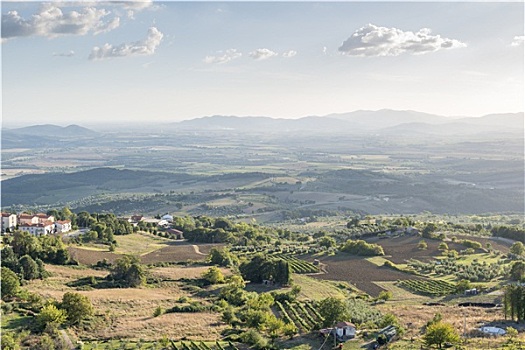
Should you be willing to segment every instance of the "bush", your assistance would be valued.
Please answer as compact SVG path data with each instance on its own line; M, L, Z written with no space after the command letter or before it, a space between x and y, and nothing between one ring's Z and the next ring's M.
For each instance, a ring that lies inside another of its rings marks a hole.
M347 242L342 245L340 249L341 251L356 255L363 256L378 256L385 255L383 249L380 245L369 243L363 240L347 240Z

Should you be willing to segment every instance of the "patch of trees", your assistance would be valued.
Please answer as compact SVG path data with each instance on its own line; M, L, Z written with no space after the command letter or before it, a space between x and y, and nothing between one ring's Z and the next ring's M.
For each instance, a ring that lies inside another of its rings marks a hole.
M281 285L286 285L290 284L291 274L289 263L283 259L267 257L261 254L257 254L249 261L243 262L239 267L239 269L243 278L254 283L262 283L265 279Z
M276 235L273 229L245 223L235 223L226 218L213 218L205 216L190 217L178 217L173 219L172 227L180 230L184 232L184 236L191 242L212 243L228 243L242 245L258 245L268 243L272 237Z
M482 244L479 242L465 239L460 242L462 245L468 248L476 249L480 249L482 248Z
M491 232L494 236L506 238L525 243L525 229L515 226L496 226L491 229Z
M1 251L2 261L2 266L13 272L22 280L30 280L48 277L44 267L44 262L52 263L62 265L70 263L70 257L67 249L59 237L49 235L36 237L27 232L15 231L12 237L6 237L4 241L6 244Z
M146 280L146 270L137 257L130 255L124 255L122 258L118 259L112 264L111 269L110 276L109 274L108 279L112 280L119 285L125 287L137 287L144 284Z
M525 321L525 286L517 285L509 285L505 288L504 297L504 311L505 319L510 316L510 320L515 320L518 322Z
M459 264L452 258L444 260L440 260L439 264L433 263L427 263L412 259L407 263L417 271L424 274L435 273L442 276L451 274L456 276L457 280L467 280L471 282L477 282L490 281L505 274L505 268L501 265L503 261L489 264L485 261L481 262L474 260L470 265Z
M226 248L212 248L209 254L208 258L211 264L219 266L226 267L236 266L238 263L238 257L233 254Z
M110 213L106 214L100 214L96 213L90 214L87 212L80 212L77 216L77 221L81 227L89 227L90 231L86 234L82 236L82 240L87 241L93 241L105 244L116 244L114 237L114 235L126 235L134 232L133 226L126 220L119 219L115 215Z
M378 256L385 255L383 249L380 245L369 243L363 240L347 240L340 248L341 252L346 252L354 255L365 256Z

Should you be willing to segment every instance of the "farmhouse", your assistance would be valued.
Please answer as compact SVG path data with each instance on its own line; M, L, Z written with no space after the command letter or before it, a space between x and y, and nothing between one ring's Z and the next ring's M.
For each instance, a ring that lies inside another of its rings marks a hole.
M171 228L166 231L166 232L171 235L173 235L177 238L175 239L183 239L183 232L179 230Z
M353 324L349 322L338 322L336 325L335 330L337 337L338 338L344 340L350 339L355 337L356 333L356 326Z
M65 233L70 231L72 227L71 226L71 221L69 220L64 220L62 221L56 221L55 224L55 231L58 233Z
M12 231L16 228L17 224L17 217L15 214L5 213L1 213L2 218L1 223L1 228L0 232L4 233L8 230Z
M144 220L144 216L140 215L132 215L130 219L130 222L135 223L137 223Z
M19 225L36 224L40 223L38 218L36 215L28 214L20 214L18 217L18 219Z
M51 221L44 221L46 222L33 224L33 223L19 225L19 230L24 231L36 236L40 236L49 234L54 232L55 224Z
M38 213L35 215L38 219L38 223L42 224L49 221L52 222L56 221L55 220L54 216L48 215L44 213Z
M172 221L173 223L173 216L168 214L164 215L160 218L163 220L165 220L171 223Z

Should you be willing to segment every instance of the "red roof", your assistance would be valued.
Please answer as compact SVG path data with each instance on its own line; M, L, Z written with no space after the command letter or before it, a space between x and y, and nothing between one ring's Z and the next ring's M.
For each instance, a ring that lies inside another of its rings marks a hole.
M4 212L1 213L2 217L8 217L12 215L13 215L15 214L7 213L2 213Z
M60 220L56 222L62 225L71 223L71 221L69 220L64 220L60 221Z
M29 214L20 214L19 217L22 218L31 218L35 217L35 215Z

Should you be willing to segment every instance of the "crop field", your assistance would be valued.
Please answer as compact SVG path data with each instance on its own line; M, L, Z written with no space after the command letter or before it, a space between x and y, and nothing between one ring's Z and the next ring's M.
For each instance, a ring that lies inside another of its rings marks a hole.
M377 281L395 281L400 280L421 279L416 276L393 270L389 268L378 266L364 259L350 256L345 254L340 254L337 256L320 259L324 266L325 274L312 275L312 277L320 279L339 281L346 281L363 291L374 297L379 295L384 289L372 282Z
M424 250L418 249L418 243L423 239L418 236L403 236L394 238L382 239L375 238L366 241L373 243L380 244L389 260L396 264L406 263L408 257L422 261L429 261L442 254L438 247L441 241L436 240L424 239L428 246L428 248ZM450 249L454 249L458 251L466 248L462 245L451 242L446 242Z
M99 261L106 259L110 262L113 262L122 256L113 252L105 251L95 250L69 246L68 249L71 257L75 260L84 265L91 265L95 264Z
M293 273L305 274L308 273L315 273L319 272L319 268L312 263L309 262L304 260L298 259L289 255L281 254L275 254L274 256L278 258L280 258L288 262L291 269Z
M279 315L285 323L293 323L300 333L306 333L315 328L323 319L317 310L315 303L311 301L299 302L292 302L285 301L284 303L276 302L276 306Z
M411 291L417 293L425 295L436 296L440 296L449 294L454 292L455 288L453 284L445 281L439 280L404 280L400 281L398 285Z

